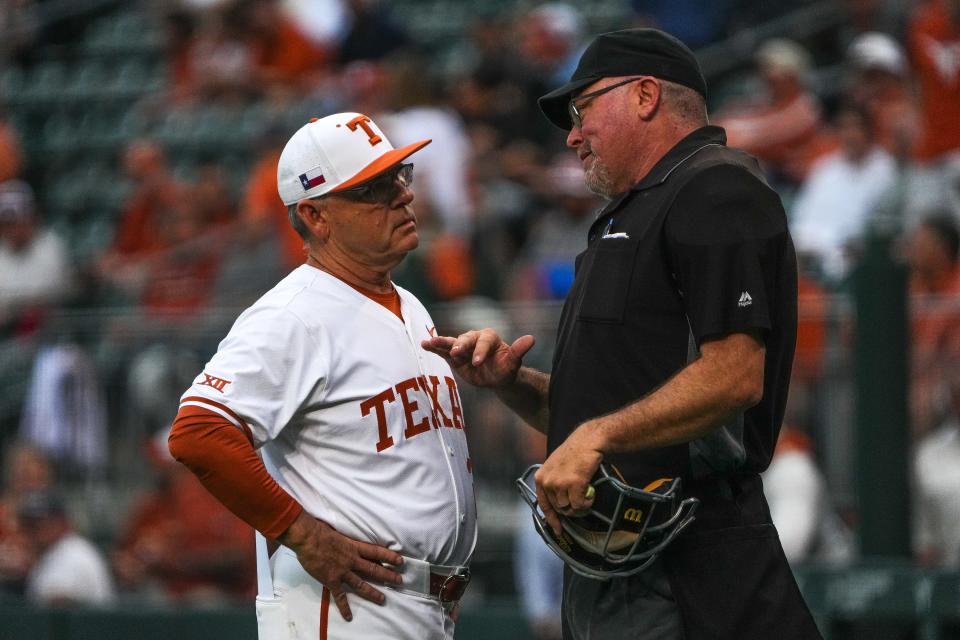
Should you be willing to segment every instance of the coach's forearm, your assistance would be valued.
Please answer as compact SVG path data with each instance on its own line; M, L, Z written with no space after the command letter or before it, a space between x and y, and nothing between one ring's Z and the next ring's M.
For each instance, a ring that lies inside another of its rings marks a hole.
M531 426L541 432L546 433L549 417L548 391L550 375L528 367L521 367L512 383L494 389L499 399Z

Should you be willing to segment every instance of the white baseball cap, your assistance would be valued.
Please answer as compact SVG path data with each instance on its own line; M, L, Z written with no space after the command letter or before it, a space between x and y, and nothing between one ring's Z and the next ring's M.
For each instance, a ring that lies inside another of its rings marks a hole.
M369 117L358 113L346 112L313 119L294 133L282 151L278 164L278 192L284 204L291 205L304 198L318 197L325 194L350 188L366 181L391 168L432 141L428 139L395 149L380 129Z
M857 37L850 45L848 49L848 58L852 64L863 70L878 69L899 76L905 76L907 71L906 58L903 49L895 39L885 33L875 32L867 32Z

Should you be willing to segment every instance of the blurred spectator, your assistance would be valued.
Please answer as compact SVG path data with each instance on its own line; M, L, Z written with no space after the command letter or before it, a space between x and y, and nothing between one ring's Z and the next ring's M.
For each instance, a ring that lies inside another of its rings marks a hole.
M770 466L762 475L764 491L788 561L792 563L815 562L836 564L850 561L853 556L853 540L851 532L835 512L824 477L815 460L810 441L802 431L785 423L780 434Z
M960 245L957 223L947 211L928 216L911 235L908 245L908 259L911 270L911 292L915 295L933 295L952 296L960 292L960 273L958 273L958 245ZM937 344L936 348L944 348L947 344Z
M910 84L910 71L903 49L895 39L885 33L871 32L859 35L848 47L846 60L850 74L850 85L847 90L849 100L863 105L869 110L875 129L878 143L896 158L901 160L910 157L920 132L919 114Z
M213 293L212 288L222 259L224 235L219 229L223 221L210 217L218 215L217 210L204 209L204 199L196 193L203 187L199 184L175 188L165 194L164 207L157 221L158 251L139 265L145 269L139 298L142 311L149 318L164 318L169 314L177 314L185 319L194 316L207 307Z
M475 288L474 273L470 244L461 237L451 234L441 234L430 239L424 258L425 273L436 299L440 301L451 301L468 296L473 293Z
M916 554L921 564L940 566L955 569L960 568L960 369L954 364L944 376L944 386L950 409L949 414L938 428L924 436L918 443L913 461L916 495L915 499L914 540Z
M241 101L266 95L294 95L311 81L313 72L322 72L329 58L329 53L305 35L284 10L280 0L231 0L226 2L188 12L174 10L167 14L168 53L174 82L174 98L180 100Z
M157 475L156 485L139 498L124 524L112 565L122 588L166 600L217 603L250 597L255 588L254 547L253 530L231 513L206 490L192 473L169 456L165 445L168 428L148 443L148 456Z
M258 245L267 244L279 247L278 264L288 271L302 264L306 258L305 243L292 228L288 219L288 213L277 193L277 170L279 157L287 136L286 132L275 126L269 129L260 145L259 154L247 178L247 185L240 206L241 232L243 236L241 242L252 249Z
M236 209L221 170L214 165L205 165L199 170L196 184L176 182L168 171L163 153L156 144L148 141L138 141L131 145L125 157L125 168L138 184L124 211L113 245L97 266L101 279L136 300L148 317L174 313L188 318L209 304L213 283L221 262L223 245L227 238L222 227L236 218Z
M570 4L559 2L548 2L535 7L520 20L520 51L523 61L532 66L532 70L547 87L555 86L568 82L586 45L584 41L585 29L585 21L579 10Z
M820 259L825 276L835 281L842 279L851 265L851 252L868 218L878 205L882 197L893 188L897 174L896 163L891 155L878 145L871 118L865 108L858 105L846 104L838 110L835 119L835 126L840 145L838 150L826 156L815 166L797 194L790 217L790 227L798 252L815 254Z
M912 369L911 384L911 422L914 435L926 433L944 418L942 396L943 373L956 358L960 357L960 267L957 262L960 251L960 233L953 217L946 212L925 218L913 231L907 240L906 253L910 268L911 344Z
M923 132L917 151L917 158L925 163L942 159L945 154L960 150L960 2L956 0L926 0L916 6L911 17L909 32L909 47L919 83L923 124Z
M0 182L4 182L19 177L21 173L23 159L18 135L12 124L4 119L0 118Z
M23 498L18 508L18 521L39 558L27 576L26 596L31 603L44 606L105 605L114 599L113 583L107 563L100 551L88 540L75 531L62 498L49 490L29 494Z
M713 119L714 123L726 129L729 146L743 149L759 158L777 183L783 182L790 186L797 185L805 179L816 160L836 147L835 143L824 126L819 98L806 86L811 64L809 53L797 43L782 39L766 41L757 51L755 62L762 85L760 97L724 107Z
M810 269L804 264L810 260L809 256L799 256L800 266L798 277L798 320L796 346L791 384L804 386L815 385L820 380L823 370L827 338L828 293L809 273Z
M241 100L252 97L257 91L255 68L255 54L248 39L247 28L241 8L236 2L230 2L198 13L191 20L189 28L190 37L183 43L183 52L175 52L176 68L174 96L181 100L218 101Z
M62 342L44 345L38 352L34 360L21 416L20 431L23 439L38 447L56 460L60 469L86 473L88 478L96 477L105 467L108 457L107 419L104 395L98 371L91 356L79 346Z
M394 113L377 117L385 132L398 145L405 145L420 139L423 132L428 132L433 142L419 153L416 160L417 178L417 204L418 225L467 239L473 231L474 204L471 199L470 176L472 149L461 118L442 98L438 81L426 72L426 64L420 59L409 58L404 62L391 65L390 91Z
M907 214L948 206L960 217L960 0L926 0L913 8L908 35L908 47L914 67L919 90L921 126L922 131L914 152L918 163L911 171L907 194Z
M284 0L282 7L291 21L298 25L300 29L314 44L322 49L326 49L336 45L344 37L348 24L348 18L349 14L346 5L346 0Z
M54 482L54 470L49 460L39 449L24 443L11 443L5 452L3 471L4 486L0 499L0 593L24 595L26 577L35 560L34 552L25 533L19 525L17 512L23 498L31 493L51 489Z
M252 80L260 89L275 93L297 95L300 87L311 85L313 73L322 73L333 54L311 40L283 8L283 0L239 0L240 9L244 14L243 22L251 47L255 72Z
M133 192L124 204L112 245L108 251L99 261L98 270L101 275L109 276L118 270L126 263L144 258L160 249L159 230L160 223L158 211L168 193L178 186L169 169L164 151L156 141L141 138L130 143L124 151L122 160L124 174L135 183Z
M337 51L337 60L341 65L358 60L381 60L407 46L411 41L403 25L394 19L390 11L390 4L381 0L346 0L348 12L347 20L349 25Z
M713 43L725 35L728 20L738 0L715 0L706 3L701 0L630 0L630 5L637 17L637 21L643 25L661 29L677 37L691 48L695 49Z
M575 156L568 153L557 154L543 173L544 179L540 187L549 203L532 224L518 256L512 264L507 296L516 300L563 300L573 281L575 257L586 248L587 234L601 202L584 184L582 166Z
M36 330L45 312L66 300L72 286L67 250L62 240L54 231L40 227L33 190L27 183L19 180L9 180L0 184L0 333L28 334Z

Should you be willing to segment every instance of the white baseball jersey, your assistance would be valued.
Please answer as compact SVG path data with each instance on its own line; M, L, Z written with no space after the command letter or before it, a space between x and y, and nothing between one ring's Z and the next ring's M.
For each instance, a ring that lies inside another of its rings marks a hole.
M193 405L215 411L249 434L277 482L310 513L349 537L389 547L402 555L441 565L468 565L476 540L476 511L470 462L459 395L448 363L419 345L435 331L430 315L414 296L398 286L403 319L338 279L318 269L303 264L240 315L213 357L181 399L181 405Z

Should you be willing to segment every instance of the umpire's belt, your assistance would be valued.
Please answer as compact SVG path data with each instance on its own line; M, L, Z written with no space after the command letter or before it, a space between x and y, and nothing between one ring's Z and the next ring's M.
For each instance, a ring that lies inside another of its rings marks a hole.
M470 572L467 566L448 566L431 564L424 561L404 556L404 564L398 569L402 579L402 584L393 588L401 592L411 593L438 599L442 603L449 603L457 601L463 596L470 579Z

